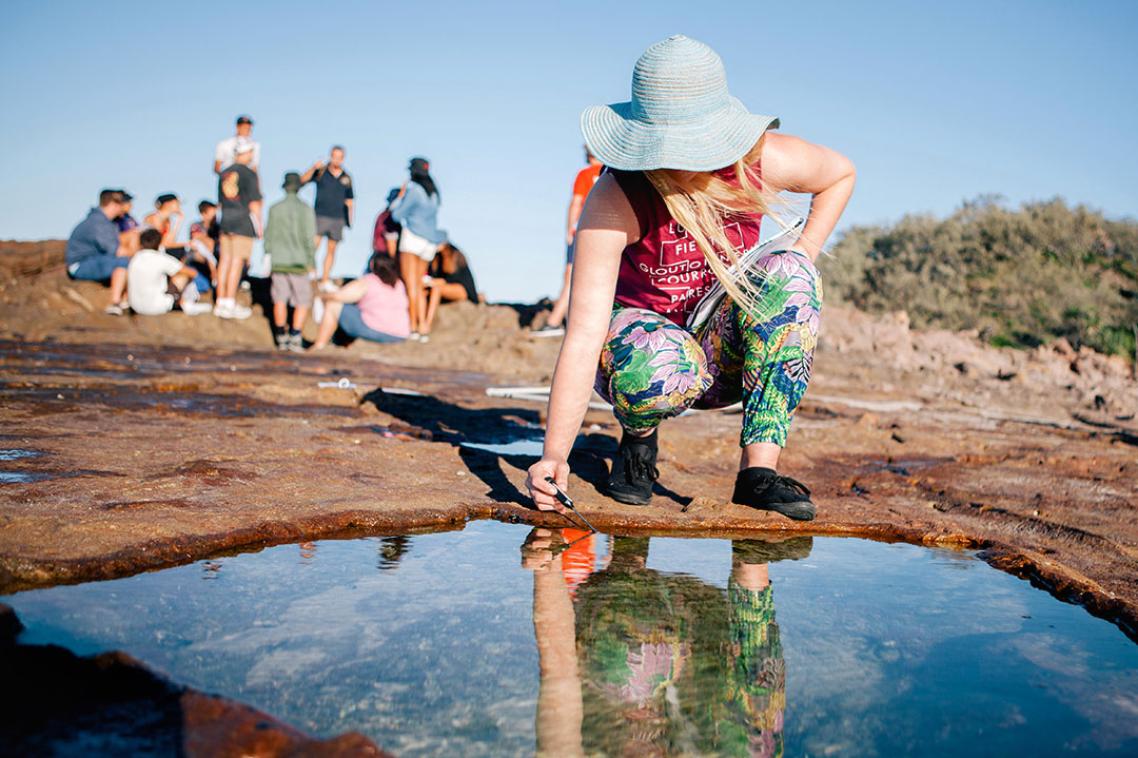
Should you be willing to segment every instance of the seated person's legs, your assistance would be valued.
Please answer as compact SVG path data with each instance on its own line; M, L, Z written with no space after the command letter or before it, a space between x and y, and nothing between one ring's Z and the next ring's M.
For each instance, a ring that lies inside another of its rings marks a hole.
M129 257L114 255L94 255L82 260L68 268L69 277L76 280L93 281L106 283L110 281L117 270L122 270L124 274L129 264Z
M359 306L353 303L343 304L338 319L338 325L349 337L381 343L404 342L403 338L374 330L367 326L363 319Z

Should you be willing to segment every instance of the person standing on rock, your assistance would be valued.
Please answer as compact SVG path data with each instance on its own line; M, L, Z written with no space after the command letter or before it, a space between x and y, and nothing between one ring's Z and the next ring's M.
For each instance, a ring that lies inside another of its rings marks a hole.
M271 295L273 302L273 330L277 350L303 351L302 330L313 301L313 285L310 277L315 271L316 232L317 222L313 209L297 196L303 182L299 173L287 172L282 185L287 195L270 208L264 238L265 253L271 257ZM293 309L291 326L288 321L289 306Z
M430 163L425 157L413 157L409 163L410 180L404 184L390 206L393 221L399 224L401 229L398 245L399 267L408 294L411 340L428 341L420 332L425 325L427 304L423 279L440 246L447 238L446 233L437 227L437 220L440 197L437 186L430 173Z
M254 172L259 172L261 152L259 143L252 139L253 121L249 115L241 115L237 117L235 134L217 143L213 167L214 173L220 174L222 170L235 162L238 144L247 144L252 146L252 156L247 166Z
M222 169L219 178L220 235L219 242L217 298L214 312L219 318L244 319L251 315L251 309L236 303L236 294L244 265L250 260L254 239L262 236L262 198L257 174L249 167L254 153L252 143L244 142L237 145L233 164Z
M351 227L354 217L354 191L351 177L343 167L345 152L343 147L336 145L331 148L328 162L318 161L301 176L302 183L314 182L316 186L315 208L316 222L315 242L318 248L321 239L327 239L319 287L320 292L332 292L335 288L330 279L337 246L343 238L344 227Z
M680 35L651 46L635 64L631 102L587 108L580 121L587 146L608 168L591 191L577 233L568 329L554 372L543 458L529 469L527 485L539 510L563 510L549 477L564 491L568 486L568 458L594 387L612 404L624 432L604 490L613 498L628 504L649 504L657 471L657 426L690 408L743 404L740 463L732 501L803 521L815 517L807 486L776 471L795 410L807 388L818 331L822 291L814 263L852 194L856 169L848 159L833 150L769 130L779 125L778 118L751 114L728 92L723 62L709 46ZM761 219L770 212L779 190L812 194L811 212L794 242L757 260L740 275L731 268L743 252L758 246ZM718 282L728 294L700 324L690 320L700 300Z
M561 336L564 332L563 322L568 310L571 287L571 280L574 252L574 240L577 228L586 199L593 186L599 178L602 164L586 147L585 154L587 166L577 173L573 186L572 194L567 216L566 237L566 261L562 288L546 322L536 333L541 336Z

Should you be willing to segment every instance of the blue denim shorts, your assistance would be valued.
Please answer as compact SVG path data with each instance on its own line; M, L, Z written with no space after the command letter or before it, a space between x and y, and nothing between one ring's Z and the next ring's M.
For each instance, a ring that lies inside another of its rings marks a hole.
M115 269L121 268L125 269L129 264L130 258L122 256L100 254L87 257L76 263L68 265L67 270L71 279L104 282L110 279Z
M343 306L338 323L341 330L351 338L363 339L379 343L403 342L404 338L377 331L369 327L364 323L360 309L357 304L348 303Z

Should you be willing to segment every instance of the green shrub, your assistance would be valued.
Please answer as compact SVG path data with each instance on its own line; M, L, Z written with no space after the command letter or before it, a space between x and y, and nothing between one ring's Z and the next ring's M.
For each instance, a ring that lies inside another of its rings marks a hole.
M979 330L993 344L1027 347L1064 336L1076 347L1086 345L1101 351L1134 357L1133 325L1138 324L1138 221L1109 219L1085 206L1070 207L1061 199L1026 204L1011 210L998 197L986 196L967 202L945 220L926 215L908 215L892 226L857 226L848 230L832 248L833 255L821 261L827 297L874 313L906 309L914 326Z

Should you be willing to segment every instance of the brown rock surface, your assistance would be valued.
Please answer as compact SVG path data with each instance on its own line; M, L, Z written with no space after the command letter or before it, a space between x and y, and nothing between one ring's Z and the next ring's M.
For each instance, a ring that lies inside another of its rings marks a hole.
M507 307L447 306L431 344L361 345L300 356L273 353L263 318L235 324L206 317L113 318L102 314L106 290L65 279L59 261L7 267L0 252L0 383L2 448L35 451L35 456L0 462L9 484L0 485L0 590L111 577L268 544L342 534L460 526L466 519L490 517L554 524L561 517L530 511L521 490L528 458L462 448L461 441L496 442L532 434L543 410L534 402L486 398L486 385L546 383L557 351L556 341L529 339L517 324L526 314ZM738 417L727 413L695 413L668 423L661 434L661 486L650 508L622 506L597 493L618 434L608 413L591 411L574 456L573 496L592 522L604 529L667 532L802 531L982 548L990 561L1120 624L1133 636L1138 628L1138 428L1133 421L1138 391L1123 362L1055 347L1026 353L985 347L969 334L911 332L902 315L882 319L831 308L813 381L781 468L812 486L819 508L819 520L803 525L726 503L737 458ZM317 386L343 376L358 385L350 390ZM378 391L380 387L419 391L422 397ZM95 307L90 313L65 287Z

